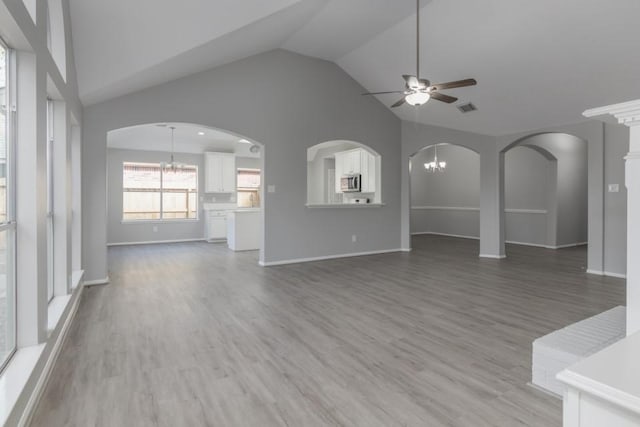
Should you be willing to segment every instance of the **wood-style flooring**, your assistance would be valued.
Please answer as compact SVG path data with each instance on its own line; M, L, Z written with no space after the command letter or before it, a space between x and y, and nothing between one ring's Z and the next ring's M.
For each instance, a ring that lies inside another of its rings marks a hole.
M233 253L220 244L194 243L109 248L111 284L86 289L76 318L32 424L36 426L292 426L426 426L430 427L537 426L561 426L561 401L529 387L532 341L543 334L624 303L624 281L585 274L585 248L551 250L509 245L506 260L478 259L478 241L421 235L414 239L414 251L266 268L257 267L257 252Z

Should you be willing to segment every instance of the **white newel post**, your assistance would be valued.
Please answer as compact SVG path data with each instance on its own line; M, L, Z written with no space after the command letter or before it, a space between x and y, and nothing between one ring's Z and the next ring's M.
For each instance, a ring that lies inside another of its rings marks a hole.
M625 182L627 189L627 305L626 329L627 337L580 361L560 372L556 378L565 385L563 408L563 427L599 427L603 426L632 427L640 426L640 372L636 363L640 358L640 100L628 102L585 111L583 116L590 117L612 115L622 124L630 127L630 151L626 157L626 169Z
M608 114L614 116L620 123L630 127L630 151L626 157L625 176L625 183L627 190L627 327L627 336L640 331L640 99L629 102L588 110L583 113L585 117L594 117Z

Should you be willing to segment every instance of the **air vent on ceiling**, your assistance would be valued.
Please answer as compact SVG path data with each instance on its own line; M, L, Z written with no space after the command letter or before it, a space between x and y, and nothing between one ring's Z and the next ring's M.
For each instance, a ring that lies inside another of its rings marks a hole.
M477 109L477 108L474 104L470 103L465 104L459 105L457 107L460 112L465 113L467 113L478 110Z

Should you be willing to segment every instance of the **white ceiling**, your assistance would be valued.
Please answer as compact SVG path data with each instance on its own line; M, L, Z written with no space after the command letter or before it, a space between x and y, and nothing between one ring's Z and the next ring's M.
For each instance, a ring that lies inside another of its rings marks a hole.
M150 124L119 129L109 132L107 138L107 147L112 148L138 150L171 152L171 126L175 127L174 140L174 152L200 154L206 151L225 152L234 153L240 157L260 157L260 152L252 153L249 149L253 144L239 142L241 137L214 129L185 123L165 123L161 124ZM205 135L199 135L200 131Z
M472 77L478 79L478 86L447 91L464 102L472 101L479 111L463 115L453 106L433 101L419 108L404 106L393 110L401 119L494 135L530 130L579 121L584 109L640 98L640 56L634 54L640 34L640 3L636 0L474 0L433 0L422 2L422 71L433 83ZM163 0L110 0L71 0L72 24L81 98L86 105L279 47L333 61L370 91L403 89L401 74L413 74L415 69L415 4L413 0L252 0L185 0L178 2ZM384 95L378 98L388 106L396 101L397 95Z

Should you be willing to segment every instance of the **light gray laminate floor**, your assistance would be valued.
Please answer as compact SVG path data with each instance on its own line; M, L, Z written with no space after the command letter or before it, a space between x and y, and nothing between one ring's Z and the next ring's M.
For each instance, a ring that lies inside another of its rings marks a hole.
M37 426L367 426L501 426L561 426L561 402L525 385L530 379L531 340L566 325L624 303L624 281L584 274L585 248L554 250L509 246L507 260L478 259L478 241L421 236L414 239L414 251L267 268L257 267L257 252L233 254L222 245L199 243L122 247L109 249L111 285L86 289L78 313L33 423Z

